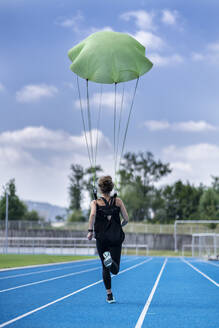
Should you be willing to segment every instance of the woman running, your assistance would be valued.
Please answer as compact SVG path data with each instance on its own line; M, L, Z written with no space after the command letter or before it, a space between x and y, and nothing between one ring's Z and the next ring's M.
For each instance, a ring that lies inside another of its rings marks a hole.
M101 192L101 196L99 199L91 201L91 210L89 220L89 225L87 237L90 241L93 237L93 232L95 232L97 250L102 263L102 270L103 279L107 294L107 303L114 303L115 299L113 296L111 288L111 272L115 275L119 272L122 244L123 240L124 242L125 235L122 229L128 222L128 215L125 207L121 199L117 198L115 193L114 197L109 196L114 186L111 176L104 176L98 180L98 185ZM123 218L121 223L120 216L120 212Z

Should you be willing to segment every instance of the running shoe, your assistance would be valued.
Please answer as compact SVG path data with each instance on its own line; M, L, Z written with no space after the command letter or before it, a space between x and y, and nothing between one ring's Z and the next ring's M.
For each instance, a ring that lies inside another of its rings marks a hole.
M112 263L112 260L111 255L109 251L107 251L103 253L104 261L105 268L106 267L110 267Z
M111 303L115 303L116 302L114 296L113 298L113 294L111 293L106 295L108 296L107 297L106 301L111 304Z

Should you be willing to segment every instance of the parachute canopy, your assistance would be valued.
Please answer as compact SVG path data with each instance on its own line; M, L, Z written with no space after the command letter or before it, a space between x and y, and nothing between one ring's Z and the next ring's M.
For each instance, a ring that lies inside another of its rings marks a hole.
M149 71L153 65L149 59L145 57L145 47L132 37L127 34L110 31L102 31L92 34L73 48L69 50L68 55L72 63L70 66L71 70L79 76L85 79L98 83L110 84L123 82L139 78L142 75Z

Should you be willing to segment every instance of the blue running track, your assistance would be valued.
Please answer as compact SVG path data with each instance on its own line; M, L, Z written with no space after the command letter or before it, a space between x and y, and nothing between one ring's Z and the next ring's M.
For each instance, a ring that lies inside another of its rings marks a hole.
M100 261L98 259L45 266L32 267L19 269L0 271L0 327L27 328L94 328L98 327L129 328L138 328L142 327L153 328L219 328L219 263L207 262L189 258L173 258L130 256L123 256L119 275L112 277L112 289L117 302L113 304L106 303L104 286L102 281Z

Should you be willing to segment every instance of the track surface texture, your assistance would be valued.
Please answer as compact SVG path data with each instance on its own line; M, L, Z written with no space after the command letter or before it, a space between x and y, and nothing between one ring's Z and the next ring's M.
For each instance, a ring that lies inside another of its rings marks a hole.
M189 327L196 328L219 328L219 262L208 262L190 258L176 258L129 256L123 256L121 262L120 273L112 278L112 289L116 300L116 304L107 304L102 277L101 263L98 259L52 265L0 271L0 327L27 328L93 328L100 327L127 328L131 327L136 328L144 327L151 328L184 328Z

